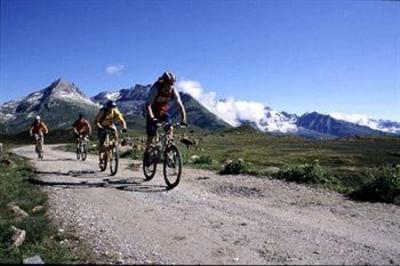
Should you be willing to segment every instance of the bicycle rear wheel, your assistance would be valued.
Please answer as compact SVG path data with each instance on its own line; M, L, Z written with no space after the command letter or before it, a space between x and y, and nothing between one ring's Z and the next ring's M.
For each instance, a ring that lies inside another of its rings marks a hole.
M41 160L43 160L44 157L42 144L40 143L39 142L36 146L36 151L38 155L38 158Z
M110 156L110 171L112 176L116 174L118 170L119 156L119 151L117 146L115 146L111 149Z
M156 172L157 165L158 159L159 150L155 147L150 147L148 151L144 153L143 158L143 164L142 162L144 177L145 175L145 180L149 181L150 180L153 178Z
M171 189L175 187L179 184L182 171L182 161L180 153L177 147L173 145L171 145L165 151L163 167L164 177L166 183L169 189Z

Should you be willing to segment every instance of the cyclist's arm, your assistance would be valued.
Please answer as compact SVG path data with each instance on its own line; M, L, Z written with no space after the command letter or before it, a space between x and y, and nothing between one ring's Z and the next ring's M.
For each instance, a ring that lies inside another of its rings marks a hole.
M123 128L126 129L127 129L126 121L124 120L123 116L120 111L116 109L115 111L116 117L117 120L121 123Z
M86 122L87 126L89 130L89 134L92 134L92 129L90 124L87 120Z
M74 124L72 126L74 133L78 135L79 134L77 130L77 122L74 122Z
M44 133L47 134L48 134L48 128L44 122L42 122L42 126L44 130Z
M180 96L178 91L174 88L173 91L174 92L174 96L175 100L179 107L181 115L182 122L186 122L187 121L186 118L186 114L185 109Z
M97 115L95 120L97 127L102 128L101 124L100 123L101 121L100 120L103 115L103 112L105 111L101 110L100 111Z
M147 111L151 119L155 118L152 110L152 104L153 104L156 97L158 93L158 88L155 86L153 86L150 90L148 98L146 103L147 109Z

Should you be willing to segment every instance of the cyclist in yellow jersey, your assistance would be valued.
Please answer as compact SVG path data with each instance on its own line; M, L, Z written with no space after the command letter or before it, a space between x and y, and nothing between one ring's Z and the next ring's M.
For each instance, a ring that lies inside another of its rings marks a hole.
M103 108L102 107L96 117L95 121L98 128L99 151L101 151L103 147L106 138L107 130L112 129L114 132L114 136L118 142L118 132L113 121L117 120L121 123L123 128L123 132L126 132L127 126L125 121L121 113L118 109L114 101L109 100Z

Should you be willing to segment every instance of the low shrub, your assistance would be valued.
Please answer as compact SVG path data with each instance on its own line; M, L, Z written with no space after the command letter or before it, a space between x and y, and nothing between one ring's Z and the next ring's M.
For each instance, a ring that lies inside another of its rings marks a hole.
M219 172L219 174L225 175L229 175L229 174L233 175L249 173L250 171L250 164L241 159L234 161L232 161L225 165L224 169Z
M392 166L385 165L368 171L366 174L369 181L364 184L357 190L353 192L350 196L358 200L368 201L375 202L381 202L392 203L400 205L400 165L396 165Z
M286 167L275 174L275 177L282 179L299 183L316 184L326 184L334 181L333 179L323 167L321 167L318 160L314 160L311 164L298 165Z

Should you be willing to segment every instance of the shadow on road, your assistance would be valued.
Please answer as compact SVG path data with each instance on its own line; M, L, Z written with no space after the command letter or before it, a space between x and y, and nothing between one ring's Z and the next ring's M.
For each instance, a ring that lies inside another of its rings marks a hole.
M150 193L159 192L164 192L170 190L167 186L159 185L153 185L137 184L133 184L135 185L131 185L121 186L116 189L122 190L136 192Z
M146 184L144 179L140 178L105 178L101 180L95 180L91 181L90 177L78 176L84 174L94 174L96 171L70 171L66 172L52 171L36 171L35 173L43 175L55 175L77 177L85 178L88 180L83 180L78 182L70 181L71 182L63 181L51 181L43 180L38 177L33 176L27 179L28 181L34 184L46 186L51 186L64 188L68 189L73 188L90 188L95 187L114 188L120 190L148 193L163 192L170 190L167 186ZM99 179L97 176L93 178Z
M47 159L45 158L41 161L78 161L75 159L69 158L65 158L51 159Z
M40 171L36 170L35 173L41 175L59 175L66 176L86 178L91 178L87 176L81 176L84 175L90 174L94 174L97 172L101 172L99 171L85 170L81 170L77 171L71 170L67 172L55 171Z

